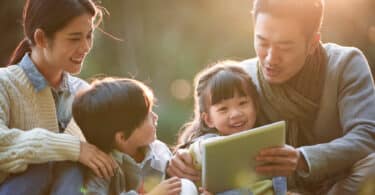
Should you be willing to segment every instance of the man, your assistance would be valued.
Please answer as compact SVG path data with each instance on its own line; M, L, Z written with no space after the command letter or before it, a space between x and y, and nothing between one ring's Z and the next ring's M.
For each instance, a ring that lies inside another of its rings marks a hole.
M287 120L287 145L283 147L270 148L260 151L257 160L266 164L257 168L257 172L269 175L281 175L288 176L289 189L304 193L325 194L356 194L359 187L368 175L375 175L375 95L374 82L366 59L358 49L349 47L344 47L334 44L320 44L320 31L323 15L323 0L255 0L253 13L254 25L254 42L257 58L244 61L241 66L253 77L260 95L261 111L259 115L259 123L264 124L281 120ZM190 159L182 151L178 151L168 167L168 174L186 177L192 179L199 179L195 171L190 169Z

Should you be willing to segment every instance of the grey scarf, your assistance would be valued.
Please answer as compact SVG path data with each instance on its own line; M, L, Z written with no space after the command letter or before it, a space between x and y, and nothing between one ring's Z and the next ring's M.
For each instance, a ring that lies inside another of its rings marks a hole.
M323 47L320 43L313 55L308 56L302 69L299 73L288 81L282 84L269 84L265 79L258 62L258 75L261 91L265 99L272 107L287 123L287 143L295 147L308 144L313 137L312 130L317 114L324 84L325 72L327 64L327 56ZM267 115L268 110L263 110L266 117L271 115ZM276 119L268 118L267 121L273 121Z

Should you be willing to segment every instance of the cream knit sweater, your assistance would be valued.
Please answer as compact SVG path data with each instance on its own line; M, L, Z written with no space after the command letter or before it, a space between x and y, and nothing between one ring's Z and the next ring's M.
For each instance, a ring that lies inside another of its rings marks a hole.
M80 153L80 142L79 138L68 134L58 133L58 125L54 100L50 87L47 87L41 91L37 92L20 66L10 66L6 68L0 68L0 185L9 174L25 171L29 163L42 163L50 161L62 161L64 160L77 161Z

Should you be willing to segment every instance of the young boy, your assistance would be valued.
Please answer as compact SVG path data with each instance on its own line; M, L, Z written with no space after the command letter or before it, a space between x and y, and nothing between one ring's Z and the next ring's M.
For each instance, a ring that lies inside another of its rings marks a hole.
M158 116L152 111L153 103L153 94L151 90L141 82L131 79L123 79L105 78L105 79L94 82L90 88L77 94L74 101L72 110L74 119L82 131L88 142L92 143L102 150L111 154L119 166L113 177L109 180L95 176L93 173L89 173L85 191L89 194L148 194L156 195L163 194L178 195L187 188L187 190L194 190L189 192L197 195L194 183L187 181L183 181L175 177L164 180L166 166L172 155L167 146L156 138L156 128Z

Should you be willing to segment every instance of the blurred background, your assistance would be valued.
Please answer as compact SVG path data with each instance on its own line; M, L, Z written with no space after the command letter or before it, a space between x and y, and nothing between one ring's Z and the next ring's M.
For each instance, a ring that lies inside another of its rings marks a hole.
M107 9L110 15L105 16L101 29L123 40L118 41L96 30L94 46L86 61L80 77L87 80L98 74L110 76L132 77L145 82L153 89L158 101L155 110L159 115L158 133L159 139L172 145L175 141L179 128L191 118L193 109L192 86L194 75L201 69L209 64L225 59L241 60L255 56L252 44L251 0L107 0L103 0L99 3ZM334 42L345 45L358 47L364 52L374 72L375 68L375 0L326 0L325 20L322 31L322 38L324 42ZM25 0L0 0L0 64L5 66L12 51L23 37L21 21L22 17L22 8Z

